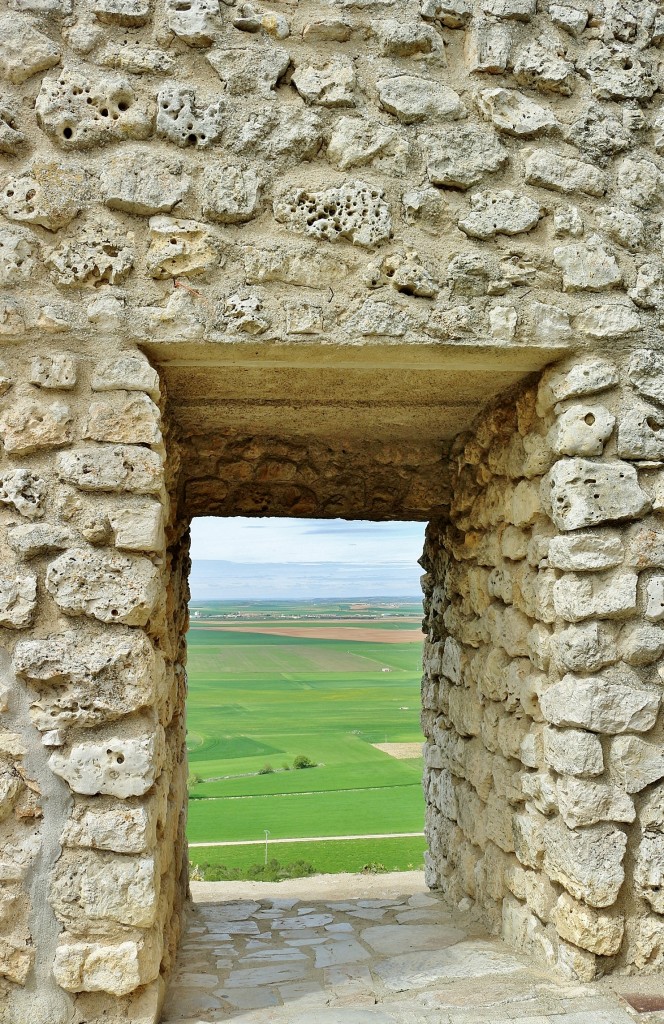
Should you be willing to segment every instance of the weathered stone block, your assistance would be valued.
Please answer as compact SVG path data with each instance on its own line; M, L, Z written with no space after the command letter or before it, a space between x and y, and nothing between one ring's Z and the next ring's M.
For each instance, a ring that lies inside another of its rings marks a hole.
M604 772L603 752L599 738L592 733L574 729L558 729L547 726L543 731L543 743L545 764L561 775L588 777L600 775Z
M59 478L85 491L130 492L140 494L157 494L163 486L163 461L157 453L136 445L107 445L78 449L61 456L58 464Z
M379 99L382 107L405 124L419 123L426 120L457 120L467 116L467 111L457 92L445 85L427 78L423 78L412 75L401 75L396 77L387 77L379 79L376 84Z
M575 900L568 893L562 893L552 911L552 919L560 936L570 942L599 955L610 956L617 952L621 944L624 930L624 916L618 913L602 913Z
M552 519L561 530L573 530L602 523L640 517L648 511L650 504L647 496L640 487L636 472L627 462L606 462L598 463L583 459L572 458L558 461L552 468L542 484L544 498L550 502Z
M136 806L123 801L115 801L110 798L95 797L89 800L77 799L61 836L61 842L67 846L88 848L124 854L138 854L155 845L157 836L158 810L156 801L150 799Z
M359 180L346 183L338 188L330 188L316 193L297 188L284 193L274 204L274 215L276 220L286 225L290 230L333 242L341 238L365 248L372 248L389 239L392 234L392 223L389 209L382 192Z
M115 544L119 549L134 551L159 552L163 550L165 543L162 510L160 503L155 502L148 505L135 505L119 508L110 513L109 520L115 535Z
M539 204L526 196L518 196L510 190L475 192L471 198L471 211L459 220L458 225L464 233L471 237L485 240L499 234L511 236L529 231L536 227L542 214Z
M163 730L157 728L152 734L121 738L110 735L107 739L76 742L65 752L56 752L49 758L49 766L53 772L63 778L74 792L91 796L97 794L126 798L134 796L143 796L152 787L162 768L164 740Z
M16 398L0 417L0 431L5 451L10 454L23 455L41 450L62 447L71 443L73 417L69 405L60 401L47 403L36 397L27 394Z
M150 244L146 261L148 273L156 279L205 275L220 263L220 253L215 239L204 224L194 220L183 220L165 216L158 216L150 218Z
M494 133L463 125L450 125L447 129L444 137L430 136L423 139L427 162L427 172L429 179L433 184L465 190L481 181L485 174L496 172L507 164L509 155Z
M491 120L498 129L509 135L524 138L531 138L547 132L556 127L557 121L552 112L519 92L502 88L492 88L480 91L477 101L479 109L487 120Z
M153 156L147 150L135 150L114 156L105 163L101 176L101 188L105 204L110 208L141 216L150 216L169 213L186 198L190 185L190 178L183 170L181 162L171 163Z
M566 574L556 581L553 587L553 601L556 614L569 622L578 622L594 616L603 619L622 619L635 614L637 606L637 577L635 573L617 571L604 575Z
M594 196L601 196L606 192L608 183L606 175L590 163L563 156L549 150L541 149L531 154L526 163L526 181L531 184L566 193L582 192Z
M13 629L22 629L32 624L37 602L37 580L35 574L20 572L13 573L5 572L0 575L0 625Z
M109 143L150 137L153 127L153 111L137 95L128 79L112 75L88 77L76 70L66 69L57 76L43 79L35 107L39 125L56 144L65 149L84 150Z
M592 825L602 821L632 822L637 817L633 801L623 789L604 782L570 777L558 778L556 786L560 813L567 826L571 828Z
M551 566L561 570L574 572L585 571L598 571L613 568L622 564L624 556L623 544L619 534L606 531L594 531L583 533L574 533L551 538L548 551L548 561Z
M543 826L545 840L544 867L550 878L564 886L571 895L595 908L605 908L615 903L624 879L623 859L627 843L627 836L614 825L601 824L578 830L569 829L560 818L545 822Z
M226 223L242 223L250 220L258 213L261 183L258 176L252 168L229 164L207 168L203 180L203 216L217 222Z
M51 39L37 30L29 19L22 15L14 13L6 13L0 16L0 77L14 84L20 84L36 74L54 67L60 60L60 50Z
M148 928L155 922L159 889L159 877L154 857L124 857L110 853L93 851L64 850L54 869L52 876L50 902L57 917L71 929L80 933L86 930L99 931L99 925L112 931L113 923L136 927Z
M148 559L111 552L73 549L60 556L49 565L46 576L46 587L60 609L72 616L87 615L108 623L123 623L129 625L142 626L146 624L159 596L159 571Z
M123 353L117 356L108 357L97 364L91 377L91 387L93 391L101 392L110 391L144 391L157 402L160 394L159 375L142 353Z
M639 679L631 670L607 668L602 674L589 677L581 677L568 674L561 681L550 686L540 697L540 705L545 719L555 726L587 729L592 732L612 734L630 731L645 732L652 728L655 723L660 703L660 696L656 691L639 688Z
M75 536L68 528L46 524L24 524L15 527L9 531L7 539L10 547L18 554L26 558L30 558L56 550L64 550L75 543Z
M344 56L327 61L322 61L317 65L299 65L292 76L292 82L302 98L308 103L329 108L346 108L355 106L355 91L356 79L355 70L352 60Z
M652 743L636 736L618 736L612 739L609 752L608 763L613 775L628 793L635 793L664 777L664 752L658 743Z
M583 674L593 672L619 659L614 633L606 623L591 621L586 621L576 625L571 625L557 632L552 646L554 658L563 669Z
M83 428L83 438L104 442L153 445L161 442L160 417L159 409L148 395L141 393L118 391L108 398L95 400L91 403L88 416Z

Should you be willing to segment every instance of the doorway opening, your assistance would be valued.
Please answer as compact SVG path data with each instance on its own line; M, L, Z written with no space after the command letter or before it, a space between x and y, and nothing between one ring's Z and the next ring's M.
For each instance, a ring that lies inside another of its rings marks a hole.
M421 735L419 716L421 664L421 595L417 562L423 543L424 523L231 517L194 519L192 526L187 722L190 878L207 881L250 879L269 881L325 873L421 869L424 852Z

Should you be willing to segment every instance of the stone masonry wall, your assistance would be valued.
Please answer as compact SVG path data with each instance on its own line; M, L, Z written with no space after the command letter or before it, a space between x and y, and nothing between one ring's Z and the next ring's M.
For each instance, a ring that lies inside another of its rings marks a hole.
M162 430L159 377L141 353L129 351L98 360L71 350L50 356L48 346L18 355L4 388L11 397L0 414L4 450L0 462L0 630L2 646L0 760L0 1020L4 1024L154 1020L179 934L179 913L186 890L183 636L186 628L187 556L182 527L169 512L177 481L177 449Z
M449 521L429 524L423 561L427 636L423 687L429 880L457 901L475 901L495 930L570 976L587 980L605 971L660 971L664 965L664 761L661 714L664 630L664 358L651 350L636 350L623 360L590 357L548 370L540 382L484 415L473 434L459 437L452 452L454 497Z

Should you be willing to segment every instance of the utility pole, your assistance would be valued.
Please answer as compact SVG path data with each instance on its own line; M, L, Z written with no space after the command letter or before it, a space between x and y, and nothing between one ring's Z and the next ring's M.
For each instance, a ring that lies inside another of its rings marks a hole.
M265 829L265 857L264 862L266 866L268 862L268 838L270 834L269 830Z

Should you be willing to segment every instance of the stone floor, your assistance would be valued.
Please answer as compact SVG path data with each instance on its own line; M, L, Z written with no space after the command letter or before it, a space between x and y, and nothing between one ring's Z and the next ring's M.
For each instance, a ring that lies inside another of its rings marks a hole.
M235 1024L516 1024L664 1024L663 1012L638 1013L605 983L586 985L562 982L485 934L467 915L451 912L441 899L426 891L420 872L379 876L323 876L280 883L192 883L194 900L176 974L164 1010L163 1021L197 1024L232 1020ZM649 983L648 1008L658 1005L662 987ZM625 979L625 992L640 991L633 979Z

